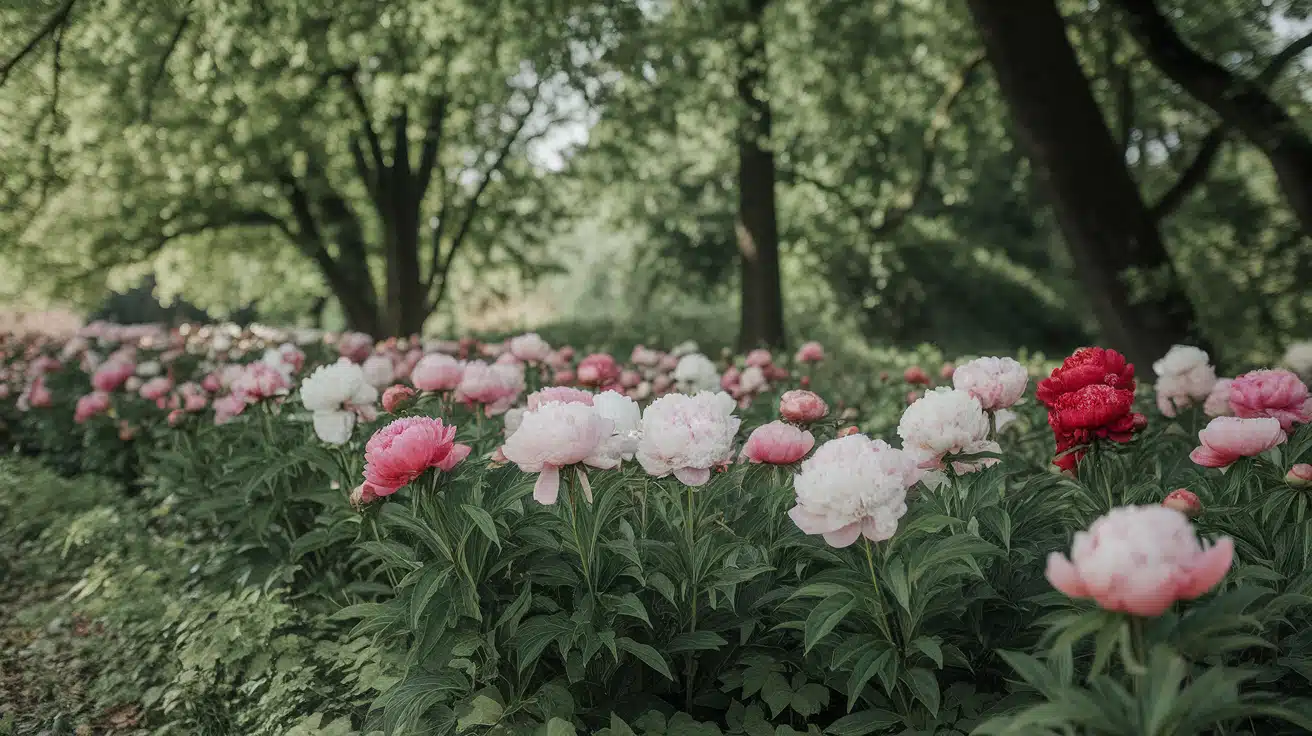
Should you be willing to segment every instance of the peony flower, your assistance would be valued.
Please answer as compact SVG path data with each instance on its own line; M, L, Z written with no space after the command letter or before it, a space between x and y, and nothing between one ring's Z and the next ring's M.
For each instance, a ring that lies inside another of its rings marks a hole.
M646 472L659 478L673 473L677 479L689 486L700 486L709 481L711 468L730 459L733 442L741 422L733 413L736 403L727 393L703 391L695 395L670 394L657 399L643 411L641 426L642 437L638 445L636 457Z
M639 429L641 418L641 410L637 403L629 397L612 390L603 392L593 397L592 406L598 415L612 421L614 425L611 436L602 442L596 455L617 466L622 460L630 460L634 458L641 435Z
M621 372L619 365L611 355L602 352L586 356L579 364L576 371L578 381L582 384L590 386L608 386L617 382Z
M1291 467L1285 478L1287 483L1292 486L1302 488L1312 487L1312 464L1306 463L1300 463Z
M1204 403L1204 412L1208 417L1233 416L1233 412L1230 406L1230 393L1233 379L1223 378L1217 380Z
M527 333L510 339L508 343L508 352L518 360L535 363L545 361L552 351L551 346L536 333Z
M1176 510L1191 518L1200 515L1203 509L1202 503L1195 494L1186 489L1181 488L1169 493L1163 501L1162 506Z
M764 372L760 367L754 366L749 366L742 372L739 383L739 393L745 395L754 394L768 390L769 386Z
M719 385L720 389L731 394L735 395L739 392L742 372L735 366L729 366L720 378Z
M978 400L965 391L940 387L927 392L904 411L896 431L903 440L903 448L920 460L922 468L940 468L944 455L971 454L986 452L1000 452L1000 445L988 439L989 426L988 419ZM988 458L976 463L953 463L957 472L972 472L999 461L995 458Z
M745 360L746 366L763 368L772 364L772 356L769 350L763 349L754 349L747 354Z
M583 462L598 467L614 467L604 458L596 457L599 446L613 434L614 422L601 416L586 404L550 402L525 413L519 428L507 439L501 450L506 460L516 463L522 472L539 474L534 487L534 499L544 505L554 504L558 498L561 468Z
M554 372L552 378L553 385L560 386L567 386L575 383L576 378L575 374L572 370L562 369Z
M110 395L106 392L96 391L79 398L76 405L74 419L75 423L81 424L93 417L109 410L111 403Z
M621 372L619 379L619 385L623 388L629 389L637 387L642 381L642 375L636 371L632 370L625 370Z
M861 536L875 542L887 540L895 533L898 521L906 512L905 498L908 489L918 481L920 475L915 458L903 451L891 448L884 441L873 441L861 434L851 434L825 443L801 465L800 472L793 478L797 504L789 511L789 516L805 534L821 534L829 545L839 548L849 546Z
M96 391L111 392L117 390L131 377L135 374L135 365L130 362L114 360L109 360L96 369L91 379L92 386Z
M1292 343L1287 349L1283 358L1283 364L1306 381L1312 381L1312 341Z
M212 404L215 412L215 425L223 425L228 423L243 412L247 404L245 400L234 394L229 394L214 400Z
M1190 458L1197 464L1206 467L1220 468L1228 466L1242 457L1256 456L1286 441L1287 437L1278 420L1269 417L1257 418L1218 417L1212 420L1199 434L1200 446L1191 451Z
M776 421L758 427L750 434L741 455L754 463L764 463L778 465L784 465L798 462L814 447L815 439L811 433L780 421Z
M636 345L631 353L630 362L637 366L649 368L657 365L661 361L662 354L657 351L649 349L642 345Z
M1134 369L1118 351L1096 347L1085 347L1077 350L1045 379L1039 382L1036 393L1040 402L1050 406L1057 396L1076 391L1091 385L1101 384L1133 392L1135 388Z
M169 427L175 427L185 419L186 413L183 409L174 409L168 413L166 420Z
M1158 379L1155 387L1157 407L1165 416L1172 417L1180 410L1207 399L1218 379L1206 353L1197 347L1174 345L1164 357L1152 365Z
M687 340L677 345L670 351L670 355L679 358L701 352L697 342L691 340Z
M561 386L554 386L541 389L528 395L526 402L527 410L534 410L543 404L552 402L563 403L579 403L593 406L594 395L590 391Z
M428 417L406 417L394 421L378 430L366 444L364 476L366 483L373 487L373 493L378 496L390 495L414 480L426 470L441 463L453 450L456 427L443 424L442 420Z
M367 383L379 389L390 384L394 381L394 367L392 362L386 355L375 355L368 357L362 364L363 373Z
M504 433L507 437L515 432L521 424L526 408L516 407L508 410L503 416L503 425Z
M365 381L363 368L342 358L337 363L320 367L302 381L300 392L302 404L313 413L313 424L316 434L321 440L330 444L343 444L348 441L357 419L371 421L377 416L373 405L379 396L377 390Z
M373 338L367 334L356 332L350 332L342 334L337 341L339 355L355 363L362 363L372 352L375 344Z
M800 363L816 363L822 361L825 356L824 350L822 346L819 342L809 341L800 346L795 356L795 360Z
M138 364L135 371L135 375L144 378L151 378L159 375L162 371L162 365L157 361L145 361Z
M995 411L1013 406L1025 393L1029 380L1028 372L1020 363L1009 357L981 357L956 368L951 377L955 388L966 392L977 399L985 411Z
M839 438L850 436L859 433L860 431L859 427L853 425L844 427L835 434Z
M1312 421L1312 403L1307 386L1292 372L1284 370L1258 370L1237 377L1230 386L1230 406L1236 416L1243 418L1272 417L1279 421L1282 429L1287 432L1291 431L1294 424Z
M828 406L821 397L812 392L804 390L791 390L784 393L780 399L780 414L785 420L797 424L807 424L816 422L828 414Z
M450 472L470 454L472 450L471 446L461 443L454 443L448 455L435 465L441 472Z
M904 371L903 377L905 382L915 385L927 385L931 382L928 374L919 366L911 366Z
M1117 351L1098 348L1080 348L1048 377L1040 382L1036 394L1049 409L1048 420L1056 441L1055 465L1066 471L1073 471L1084 455L1083 447L1099 437L1115 442L1127 442L1147 424L1143 415L1132 411L1135 385L1133 368Z
M278 370L264 363L257 362L249 364L231 384L231 393L250 404L260 400L288 394L290 387L289 379Z
M384 411L394 414L403 408L416 394L415 390L404 385L396 384L386 389L383 394L382 401Z
M695 352L681 355L671 377L684 393L695 393L699 391L713 391L721 386L721 376L714 363L704 355Z
M450 391L455 389L459 384L464 372L464 365L451 356L440 353L436 353L422 357L410 372L410 380L416 388L426 391Z
M462 377L455 393L456 400L469 405L482 404L487 416L494 416L504 413L514 402L524 387L523 375L516 366L498 365L489 365L482 361L477 360L466 363Z
M1233 560L1233 541L1224 537L1209 549L1201 545L1192 526L1184 514L1162 506L1127 506L1113 509L1095 521L1088 531L1076 532L1070 559L1054 551L1048 558L1046 577L1056 589L1073 598L1092 598L1105 610L1148 617L1162 615L1175 601L1195 599L1217 585L1229 569Z
M166 376L157 376L144 383L139 391L139 395L144 399L148 401L156 401L164 397L172 390L173 384L172 380Z

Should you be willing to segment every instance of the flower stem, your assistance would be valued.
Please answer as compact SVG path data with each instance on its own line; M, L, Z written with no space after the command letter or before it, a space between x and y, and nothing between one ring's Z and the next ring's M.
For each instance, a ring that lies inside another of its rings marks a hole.
M576 480L569 480L569 499L568 504L570 511L572 533L580 559L583 574L589 591L595 599L596 591L591 574L587 555L582 545L578 522L576 505L577 503Z
M695 633L697 629L698 605L698 598L699 594L694 549L694 531L695 495L693 486L686 486L687 509L685 516L685 523L687 547L686 551L691 579L690 584L691 601L690 606L690 633ZM686 667L686 696L685 710L691 712L693 704L695 675L696 671L696 652L689 652Z
M879 590L873 557L873 545L867 537L862 539L869 574L873 592L872 600L875 602L879 615L878 623L882 632L890 643L894 642L884 609L882 595Z

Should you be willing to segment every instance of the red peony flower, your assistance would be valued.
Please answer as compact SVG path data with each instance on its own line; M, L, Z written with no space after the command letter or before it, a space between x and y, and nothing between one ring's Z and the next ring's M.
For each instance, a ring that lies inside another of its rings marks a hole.
M1101 384L1133 392L1135 388L1134 369L1118 351L1096 347L1085 347L1077 350L1069 357L1049 377L1038 383L1036 394L1039 401L1051 407L1054 400L1060 395L1076 391L1090 385Z
M1053 463L1063 470L1073 471L1085 454L1084 447L1098 438L1127 443L1135 433L1146 426L1146 417L1133 411L1135 382L1133 368L1117 351L1094 347L1079 349L1047 378L1038 384L1037 396L1049 409L1049 424L1055 434L1057 455Z

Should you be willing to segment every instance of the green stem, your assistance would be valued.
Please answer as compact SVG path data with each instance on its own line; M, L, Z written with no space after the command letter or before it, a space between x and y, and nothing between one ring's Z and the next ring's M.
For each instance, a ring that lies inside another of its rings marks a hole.
M878 623L883 634L889 642L894 643L884 609L882 595L879 590L873 557L873 546L868 538L862 538L873 594L872 599L875 603L879 614Z
M687 545L686 552L691 575L690 588L691 593L690 618L690 633L695 633L697 629L698 607L698 599L699 593L697 576L695 568L694 539L694 530L695 495L693 486L686 486L687 507L685 524ZM694 697L694 685L696 670L696 659L695 652L689 652L686 667L686 701L685 710L691 713Z
M987 413L989 425L988 437L996 442L997 439L997 420L995 411L989 410Z
M568 504L570 511L572 533L580 559L583 574L589 591L595 599L596 591L590 570L588 559L582 544L578 523L574 483L570 481L568 491L569 499Z

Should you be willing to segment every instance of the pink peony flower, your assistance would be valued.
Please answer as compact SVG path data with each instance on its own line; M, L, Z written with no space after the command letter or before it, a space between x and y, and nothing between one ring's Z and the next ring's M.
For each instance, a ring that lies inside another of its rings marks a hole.
M904 371L903 377L905 382L915 385L927 385L931 382L928 374L919 366L911 366Z
M386 389L382 396L382 402L384 410L389 413L396 413L406 405L416 394L415 390L404 385L396 384Z
M560 482L560 469L575 464L584 463L599 467L614 467L596 455L602 444L610 437L614 428L614 422L601 416L588 404L551 402L526 412L519 427L506 441L501 450L506 459L517 464L522 472L539 474L534 487L534 500L545 505L554 504L558 498Z
M211 393L216 393L220 391L222 387L220 377L214 373L210 373L202 379L201 385L204 390Z
M169 427L175 427L182 422L186 415L186 412L182 409L173 409L167 416L167 422Z
M528 395L526 401L527 409L531 411L547 403L578 403L593 406L594 394L585 390L562 386L554 386L541 389Z
M220 425L227 424L244 411L247 404L242 398L234 394L229 394L214 400L212 404L215 412L215 424Z
M139 390L139 395L144 399L148 401L156 401L167 395L172 389L172 380L166 376L159 376L146 381Z
M76 404L74 422L81 424L95 416L108 411L111 403L110 396L107 392L96 391L79 398Z
M657 399L643 411L641 426L642 435L637 448L636 457L646 472L659 478L673 473L678 480L689 486L701 486L710 480L710 468L731 459L732 445L742 419L733 415L736 404L731 395L721 392L701 392L695 395L669 394Z
M1224 537L1209 549L1201 545L1192 526L1184 514L1162 506L1129 506L1114 509L1094 522L1088 531L1076 533L1070 559L1054 551L1048 558L1046 577L1056 589L1073 598L1093 598L1102 609L1148 617L1162 615L1175 601L1196 599L1220 582L1231 566L1234 552L1233 541Z
M780 399L780 414L785 420L797 424L807 424L815 422L823 418L828 412L828 406L822 398L813 392L802 390L791 390L784 393Z
M249 403L254 403L260 400L288 394L290 383L284 373L265 363L257 362L249 364L231 384L232 394Z
M1212 420L1199 434L1200 445L1191 452L1190 457L1196 464L1206 467L1220 468L1228 466L1242 457L1256 456L1286 441L1287 437L1276 418L1252 418L1218 417Z
M840 438L858 434L860 431L859 427L853 425L844 427L837 432L836 436Z
M800 346L795 356L795 360L800 363L814 363L822 361L825 356L824 350L821 344L815 341L809 341Z
M1286 476L1286 482L1291 486L1303 488L1312 487L1312 464L1306 463L1300 463L1291 467Z
M136 367L134 363L127 361L113 360L111 359L101 365L92 376L91 382L94 389L98 391L111 392L118 389L131 377L135 374Z
M948 381L953 379L956 368L952 362L944 362L941 367L939 372L941 379Z
M375 344L372 337L366 334L357 332L350 332L342 334L337 343L339 355L355 363L362 363L372 352Z
M1216 381L1204 403L1204 413L1210 417L1233 416L1233 412L1230 406L1230 395L1233 379L1223 378Z
M1291 431L1293 424L1312 421L1312 403L1307 386L1290 370L1260 370L1241 375L1235 379L1230 388L1230 405L1236 416L1243 418L1269 417L1277 419L1285 432Z
M957 368L951 377L955 388L966 392L977 399L985 411L994 411L1011 407L1023 396L1028 386L1029 376L1024 367L1012 358L985 357L973 360Z
M660 352L649 349L642 345L637 345L633 350L630 357L630 362L637 366L650 368L658 365L663 356Z
M504 413L513 403L523 389L523 375L516 366L498 365L489 365L482 361L477 360L466 363L460 383L455 392L455 400L468 404L482 404L488 416L494 416Z
M450 472L469 455L472 450L471 446L461 443L455 443L450 451L436 466L441 472Z
M755 349L748 353L745 360L746 365L754 367L763 368L772 364L772 356L769 350L763 349Z
M431 417L406 417L394 421L378 430L366 444L364 478L377 496L389 495L413 481L426 470L441 463L453 451L456 428Z
M368 357L361 366L365 380L370 385L376 388L381 388L392 383L395 378L395 372L392 360L385 355L376 354Z
M440 353L436 353L422 357L410 373L410 380L416 388L426 391L450 391L455 389L459 384L464 372L464 365L451 356Z
M576 376L573 370L562 369L554 372L552 379L553 385L560 386L567 386L576 383Z
M637 387L642 381L642 375L636 371L632 370L623 370L618 380L620 386L627 389Z
M1200 515L1203 510L1203 506L1197 495L1186 489L1181 488L1169 493L1162 502L1162 506L1176 510L1191 518Z
M585 357L580 363L577 369L578 381L584 385L595 386L606 386L616 382L620 376L621 370L617 362L611 355L603 353L597 353Z
M720 388L725 391L731 394L737 394L740 388L742 372L735 366L731 366L720 376Z
M511 339L508 344L509 353L520 361L536 363L545 361L552 351L550 345L536 333L528 333Z
M890 539L896 531L898 520L908 511L905 501L907 490L917 482L920 475L915 458L880 441L873 441L861 434L850 434L824 444L809 458L802 463L800 471L794 478L796 504L788 514L801 531L807 534L821 534L828 545L839 548L849 546L862 536L876 542Z
M811 433L780 421L776 421L758 427L750 434L741 455L754 463L764 463L778 465L784 465L794 463L802 459L814 447L815 439Z

